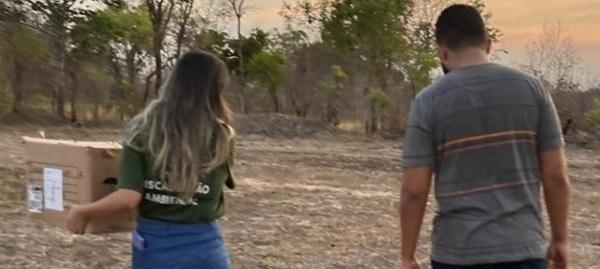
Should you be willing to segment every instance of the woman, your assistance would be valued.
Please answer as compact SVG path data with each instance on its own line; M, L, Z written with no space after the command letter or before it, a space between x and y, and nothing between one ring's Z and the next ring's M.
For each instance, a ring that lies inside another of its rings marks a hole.
M224 214L223 184L234 188L232 173L230 169L233 159L233 129L229 126L231 114L222 94L227 82L227 71L223 63L214 56L203 52L191 52L182 56L163 87L159 97L151 103L129 123L124 142L118 190L97 202L72 208L68 220L68 229L75 234L83 234L89 220L112 215L119 212L137 209L139 214L138 225L132 236L133 254L133 268L188 268L221 269L230 268L229 255L224 245L221 231L216 220Z

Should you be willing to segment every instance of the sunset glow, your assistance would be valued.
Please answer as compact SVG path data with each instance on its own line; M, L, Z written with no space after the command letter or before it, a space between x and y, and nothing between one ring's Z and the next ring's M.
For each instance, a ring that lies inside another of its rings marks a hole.
M541 32L544 24L553 22L560 21L566 31L566 35L570 36L578 50L583 63L593 69L600 71L600 0L529 0L525 1L517 0L487 0L488 10L493 13L492 23L502 31L503 35L500 46L508 50L511 54L509 62L518 62L524 57L526 45L533 41ZM278 14L281 8L282 0L258 0L253 2L256 8L247 18L247 29L259 26L266 28L281 27L282 19Z

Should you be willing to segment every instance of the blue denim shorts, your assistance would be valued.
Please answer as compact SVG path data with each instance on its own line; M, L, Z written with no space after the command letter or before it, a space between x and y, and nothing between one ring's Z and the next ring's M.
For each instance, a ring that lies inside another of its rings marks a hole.
M209 223L187 224L171 223L143 218L139 218L137 227L132 236L132 242L133 251L132 259L132 269L231 269L229 254L224 244L222 232L217 221L207 222Z

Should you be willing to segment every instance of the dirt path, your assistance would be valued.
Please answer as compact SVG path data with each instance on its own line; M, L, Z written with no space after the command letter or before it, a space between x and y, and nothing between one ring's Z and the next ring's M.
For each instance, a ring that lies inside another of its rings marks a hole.
M236 171L238 178L238 189L227 193L228 213L222 220L227 242L233 256L234 268L280 268L284 269L357 268L398 268L399 241L397 213L400 171L399 162L400 150L396 142L347 137L319 140L312 138L295 139L258 136L241 136L239 140ZM24 133L35 135L38 130L33 127L15 129L0 129L0 229L0 263L2 268L129 268L130 251L128 234L97 236L73 236L58 228L35 226L28 221L23 205L22 153L18 137ZM600 216L600 159L597 152L581 149L570 149L569 153L572 178L574 182L573 235L574 268L600 268L600 225L597 220ZM118 130L94 130L83 132L77 129L57 129L52 132L62 138L118 139ZM428 245L421 247L420 258L427 262ZM423 242L427 242L430 229L425 228ZM430 212L427 217L429 224L433 216Z

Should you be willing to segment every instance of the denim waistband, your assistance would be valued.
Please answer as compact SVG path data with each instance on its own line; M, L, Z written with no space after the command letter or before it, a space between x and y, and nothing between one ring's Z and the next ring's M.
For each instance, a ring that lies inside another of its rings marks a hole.
M185 234L194 234L198 235L203 234L221 233L219 223L215 220L209 222L197 223L178 223L139 217L138 219L137 230L144 233L149 234L160 236L167 236Z

